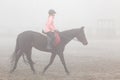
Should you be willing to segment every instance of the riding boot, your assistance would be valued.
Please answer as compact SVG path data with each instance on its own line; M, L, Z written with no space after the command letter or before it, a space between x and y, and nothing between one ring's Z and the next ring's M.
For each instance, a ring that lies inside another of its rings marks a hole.
M52 49L54 45L54 41L55 37L54 32L48 32L47 34L47 38L48 44L47 45L47 49Z
M48 35L47 40L47 49L52 49L51 40L51 39Z
M47 50L48 48L49 50L53 48L49 45L51 44L48 44L47 46Z

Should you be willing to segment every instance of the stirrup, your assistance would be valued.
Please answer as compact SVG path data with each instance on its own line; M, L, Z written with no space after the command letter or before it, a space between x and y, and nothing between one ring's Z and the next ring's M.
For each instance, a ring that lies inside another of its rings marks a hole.
M49 50L53 48L49 46L47 46L47 50L48 48Z

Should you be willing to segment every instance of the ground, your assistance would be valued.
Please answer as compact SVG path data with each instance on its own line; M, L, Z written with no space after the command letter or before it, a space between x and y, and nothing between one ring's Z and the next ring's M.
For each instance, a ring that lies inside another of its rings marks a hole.
M60 61L58 56L56 57L54 62L43 76L41 73L44 68L48 63L50 55L49 53L39 51L33 48L32 55L33 60L35 63L36 74L32 74L32 72L28 64L26 65L21 58L18 64L18 66L14 73L10 74L9 71L11 67L10 62L10 56L11 56L15 46L15 41L9 40L9 42L4 40L1 42L0 49L1 53L0 54L0 80L120 80L120 41L119 39L109 40L91 40L93 39L89 40L88 39L89 43L87 46L83 46L81 43L73 41L67 45L64 52L65 58L66 63L69 71L70 71L70 75L67 75L64 70L63 66Z

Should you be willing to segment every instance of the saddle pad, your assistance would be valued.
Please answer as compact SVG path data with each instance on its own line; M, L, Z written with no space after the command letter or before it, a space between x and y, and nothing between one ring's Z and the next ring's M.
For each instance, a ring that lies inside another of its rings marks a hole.
M61 40L58 32L55 32L55 45L58 45L59 44Z

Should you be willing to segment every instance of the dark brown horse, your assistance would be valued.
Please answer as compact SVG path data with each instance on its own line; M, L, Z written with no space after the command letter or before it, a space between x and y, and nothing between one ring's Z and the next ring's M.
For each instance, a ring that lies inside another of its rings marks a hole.
M26 55L28 62L30 65L31 69L33 72L34 74L35 70L34 67L33 63L34 64L31 57L32 47L33 47L41 51L48 52L52 53L51 54L51 56L49 64L44 68L43 73L45 73L45 72L48 68L53 62L56 56L57 55L58 55L64 67L66 73L69 74L69 72L66 66L65 59L64 61L64 56L63 52L66 45L67 44L74 38L78 38L76 39L81 42L83 45L87 45L88 44L84 31L84 27L80 27L82 28L73 29L65 31L59 33L61 38L61 40L60 44L55 47L51 50L47 50L46 48L47 44L47 39L45 35L43 35L40 33L32 31L26 31L19 34L16 41L16 47L14 52L12 56L13 67L10 72L12 72L16 69L18 61L20 57Z

